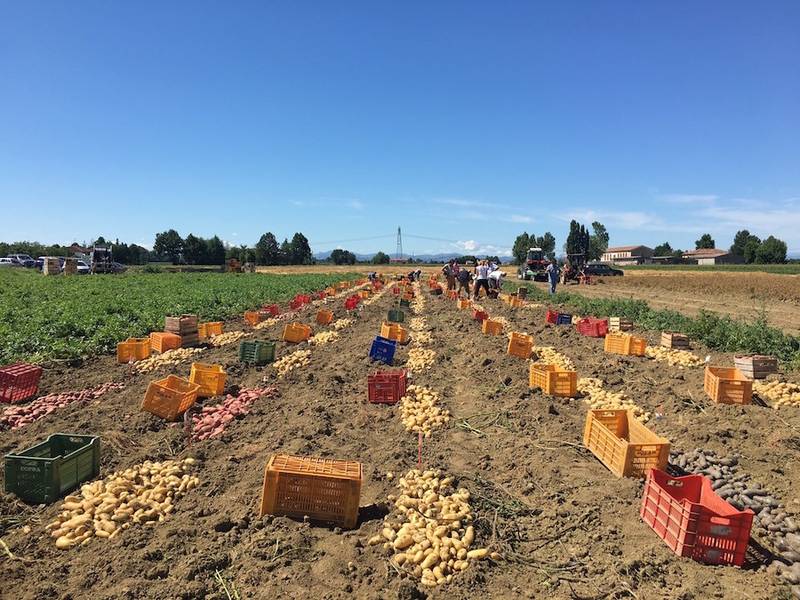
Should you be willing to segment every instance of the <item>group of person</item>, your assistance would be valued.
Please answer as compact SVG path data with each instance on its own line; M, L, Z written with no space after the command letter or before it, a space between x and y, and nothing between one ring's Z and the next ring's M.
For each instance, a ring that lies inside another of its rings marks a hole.
M460 297L463 290L467 298L477 299L483 287L488 297L496 297L502 287L502 281L506 275L494 261L479 260L472 270L458 264L456 259L452 259L442 267L442 272L445 277L448 291L455 290Z

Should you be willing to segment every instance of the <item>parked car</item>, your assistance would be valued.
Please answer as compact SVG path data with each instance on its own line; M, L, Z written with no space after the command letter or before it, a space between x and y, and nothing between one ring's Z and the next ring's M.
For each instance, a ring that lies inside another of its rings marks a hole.
M10 258L0 258L0 267L20 267L21 265L17 262L14 260Z
M11 254L6 257L8 258L24 267L33 268L35 265L35 260L27 254Z
M91 273L91 269L90 267L86 262L82 260L78 260L77 263L77 273L80 274L89 274Z
M624 276L623 270L615 269L606 264L598 263L593 264L589 264L584 267L584 274L591 276Z
M112 272L115 273L122 273L126 271L127 270L127 266L121 263L117 262L112 262Z

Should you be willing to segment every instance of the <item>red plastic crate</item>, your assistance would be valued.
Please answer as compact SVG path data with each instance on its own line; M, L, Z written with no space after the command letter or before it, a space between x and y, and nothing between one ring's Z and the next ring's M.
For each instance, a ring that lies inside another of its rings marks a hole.
M345 301L345 310L352 310L356 308L362 299L358 295L354 295L349 297Z
M292 299L289 303L290 310L297 310L301 308L304 304L304 303L296 298Z
M405 395L407 382L407 373L404 369L395 371L379 371L372 375L368 375L368 400L370 403L391 404L397 403L401 397Z
M483 322L484 320L489 318L489 316L487 312L482 310L474 309L473 312L473 319L480 322Z
M577 329L580 334L591 337L604 337L608 332L608 319L599 319L592 317L588 317L578 321L577 325Z
M749 541L754 512L748 509L740 512L711 490L711 480L701 475L673 477L657 469L651 469L648 473L643 495L640 516L677 555L691 558L697 561L712 564L742 566Z
M262 310L267 312L272 316L278 316L280 313L280 309L278 305L276 304L272 304L268 305L263 305Z
M546 323L555 324L557 323L558 313L559 315L558 311L555 311L548 309L546 313Z
M392 286L391 290L394 295L399 295L400 293L400 287L396 286Z
M38 385L43 371L41 367L26 363L17 363L0 368L0 402L7 403L15 403L24 401L36 395L38 391Z

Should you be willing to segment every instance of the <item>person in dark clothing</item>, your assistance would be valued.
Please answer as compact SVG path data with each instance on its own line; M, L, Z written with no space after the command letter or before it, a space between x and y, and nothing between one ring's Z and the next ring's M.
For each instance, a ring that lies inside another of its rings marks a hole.
M470 296L470 278L471 280L470 272L466 269L460 269L458 275L458 294L460 299L462 290L466 293L466 297L469 298Z

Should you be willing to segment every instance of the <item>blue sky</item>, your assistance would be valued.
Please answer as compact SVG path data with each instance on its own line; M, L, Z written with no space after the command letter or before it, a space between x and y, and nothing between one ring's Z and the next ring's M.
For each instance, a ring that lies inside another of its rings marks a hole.
M800 2L699 2L145 2L78 2L4 2L0 16L0 239L69 243L102 235L150 246L155 232L170 228L252 245L268 229L282 238L302 230L318 252L340 245L357 252L394 251L393 233L402 225L405 250L420 253L464 250L495 253L508 249L517 233L551 231L562 246L570 217L605 222L613 245L670 241L674 247L687 247L706 230L725 248L738 228L764 236L774 233L800 251Z

